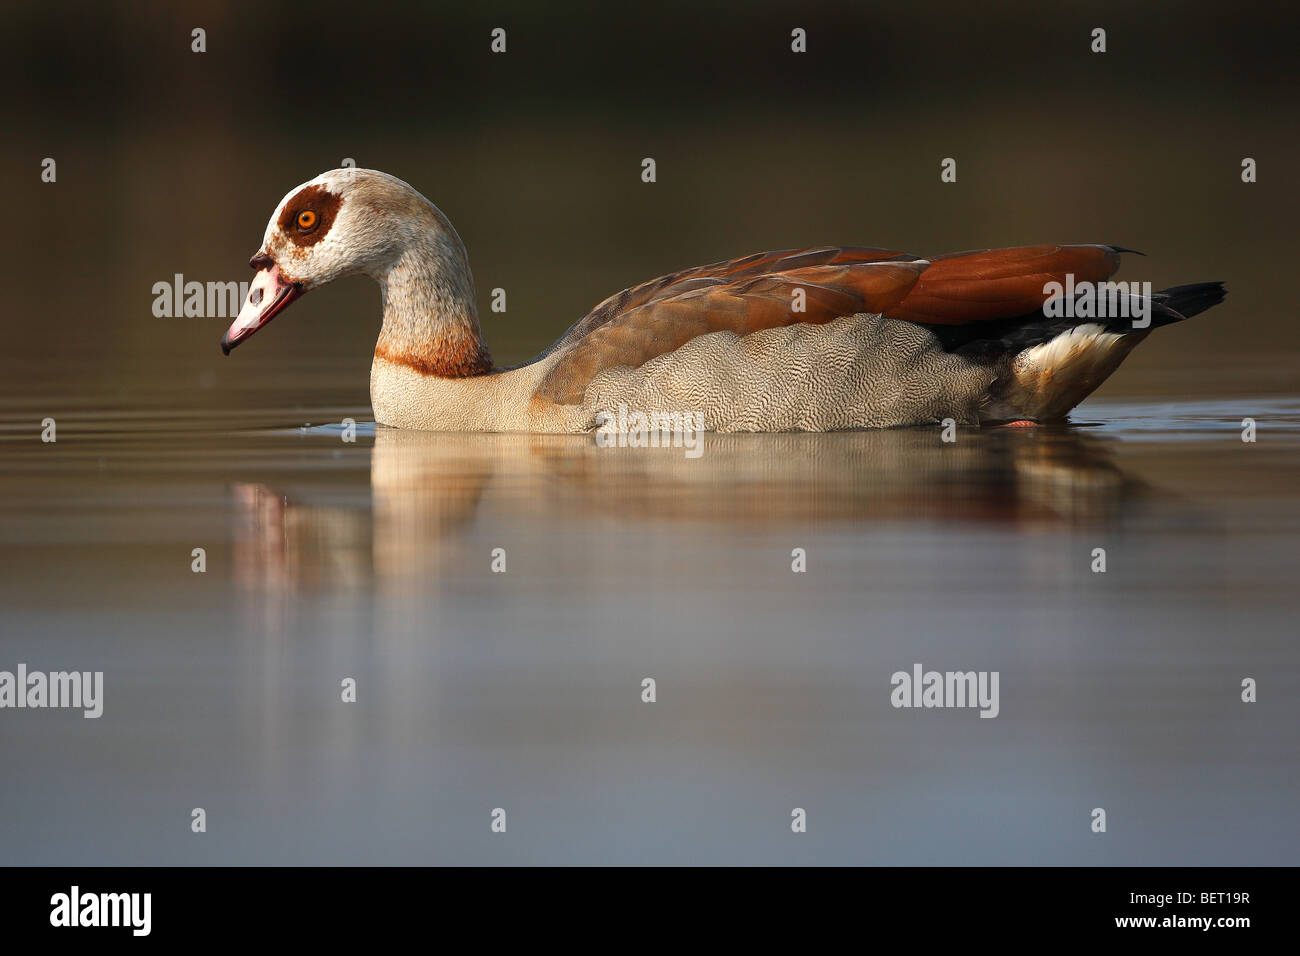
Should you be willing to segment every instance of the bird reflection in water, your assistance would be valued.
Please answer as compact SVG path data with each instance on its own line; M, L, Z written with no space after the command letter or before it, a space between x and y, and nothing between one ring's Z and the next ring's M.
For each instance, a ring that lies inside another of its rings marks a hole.
M370 488L289 493L258 482L233 485L237 521L234 554L236 580L242 588L302 593L322 589L401 589L488 564L478 541L467 555L465 542L476 522L537 532L609 534L628 524L696 527L710 536L796 528L845 529L903 525L998 526L1012 530L1065 530L1113 525L1149 499L1145 485L1121 471L1111 460L1109 440L1088 435L1081 427L960 431L954 443L941 442L938 429L909 429L818 434L706 435L702 456L689 459L673 448L600 448L591 437L426 433L378 427L370 464Z

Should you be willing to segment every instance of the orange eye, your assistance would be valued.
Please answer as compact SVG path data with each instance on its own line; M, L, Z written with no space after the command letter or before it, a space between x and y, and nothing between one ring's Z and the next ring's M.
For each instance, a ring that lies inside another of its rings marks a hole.
M310 210L305 210L300 212L297 218L297 224L300 229L307 230L313 228L317 221L317 216L315 212Z

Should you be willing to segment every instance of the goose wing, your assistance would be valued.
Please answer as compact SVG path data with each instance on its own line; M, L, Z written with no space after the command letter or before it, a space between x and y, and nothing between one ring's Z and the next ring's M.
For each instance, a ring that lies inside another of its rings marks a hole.
M1104 280L1118 267L1120 248L1096 245L1046 245L958 253L926 261L897 251L860 247L826 247L768 252L685 270L632 287L606 299L573 327L540 358L562 349L565 355L551 368L537 390L537 397L560 404L580 404L589 382L604 369L620 366L639 367L701 335L725 330L743 336L765 329L801 323L821 324L861 311L928 325L952 325L1018 316L1036 311L1048 297L1043 286L1073 273L1076 282Z

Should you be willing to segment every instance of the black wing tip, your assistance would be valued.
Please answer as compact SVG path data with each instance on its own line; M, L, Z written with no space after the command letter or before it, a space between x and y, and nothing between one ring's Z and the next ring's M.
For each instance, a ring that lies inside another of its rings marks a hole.
M1184 318L1189 318L1223 302L1229 292L1222 281L1212 281L1181 285L1161 290L1156 294L1162 304L1178 313Z
M1108 243L1082 242L1063 243L1064 248L1086 248L1103 249L1113 253L1130 253L1146 257L1146 253L1139 250Z

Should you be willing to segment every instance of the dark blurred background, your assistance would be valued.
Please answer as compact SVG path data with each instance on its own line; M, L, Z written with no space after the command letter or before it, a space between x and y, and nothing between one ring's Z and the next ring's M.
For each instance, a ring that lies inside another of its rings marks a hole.
M309 297L228 360L217 349L228 318L154 318L152 285L178 274L202 282L250 278L246 262L282 194L347 157L406 179L442 208L468 244L486 336L499 364L529 358L604 296L656 274L764 249L836 243L888 246L922 254L1043 241L1103 241L1144 250L1118 276L1163 284L1226 280L1232 293L1225 306L1153 338L1108 385L1103 395L1293 392L1300 340L1290 289L1297 205L1297 18L1294 4L746 3L708 4L184 3L6 3L0 42L8 212L3 393L48 404L214 406L264 403L268 389L324 403L363 404L380 303L372 282L355 278ZM492 287L508 290L506 315L487 309ZM958 182L940 183L939 162L957 158ZM492 28L507 29L507 54L489 52ZM1258 183L1241 182L1242 157L1258 160ZM57 159L57 184L40 182L41 159ZM656 158L658 183L641 183L640 161ZM808 53L790 52L792 28L807 30ZM1092 28L1107 29L1107 53L1090 52ZM192 28L205 28L207 52L191 53Z

